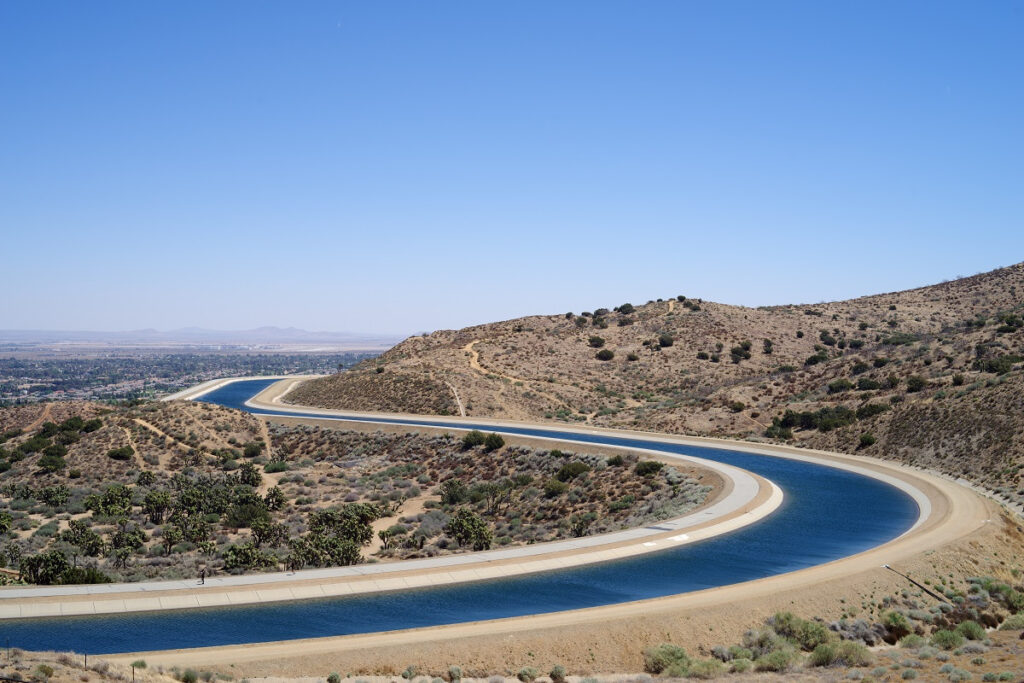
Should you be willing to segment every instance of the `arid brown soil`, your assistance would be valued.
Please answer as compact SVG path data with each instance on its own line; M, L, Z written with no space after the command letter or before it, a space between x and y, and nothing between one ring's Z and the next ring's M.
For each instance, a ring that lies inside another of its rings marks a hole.
M285 400L315 406L410 412L455 412L449 382L458 389L468 415L527 420L546 420L667 432L766 440L775 438L813 447L901 460L969 478L1016 501L1024 500L1024 445L1019 436L1024 430L1024 320L1024 263L1007 268L933 286L848 301L751 309L680 297L583 313L530 317L411 338L352 371L299 385ZM612 360L600 361L596 354L609 349ZM433 399L422 392L433 385Z

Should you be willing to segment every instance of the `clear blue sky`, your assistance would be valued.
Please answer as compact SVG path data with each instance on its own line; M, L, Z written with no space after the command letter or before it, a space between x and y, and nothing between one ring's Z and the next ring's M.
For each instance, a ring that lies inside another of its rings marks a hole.
M286 326L314 329L412 333L532 314L584 310L681 294L746 305L830 300L924 285L1024 260L1024 4L1017 2L385 2L10 2L0 3L0 227L3 235L0 328L95 329Z

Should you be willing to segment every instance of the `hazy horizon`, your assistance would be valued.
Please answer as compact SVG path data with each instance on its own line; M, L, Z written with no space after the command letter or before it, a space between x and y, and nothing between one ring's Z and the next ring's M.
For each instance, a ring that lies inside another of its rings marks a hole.
M318 1L290 7L235 2L154 4L7 3L0 5L0 79L5 147L0 159L0 214L6 258L0 273L0 328L37 330L250 329L267 325L400 336L538 314L554 314L683 295L750 307L837 300L928 285L1024 260L1024 135L1023 47L1016 35L1024 10L1018 3L682 3L653 1L639 6L568 0L562 3L345 5Z
M131 327L111 329L85 328L78 329L64 328L17 328L0 326L0 337L4 333L89 333L113 335L152 332L164 335L190 331L205 333L218 333L237 334L261 330L296 331L301 333L361 337L376 337L400 339L410 336L446 329L456 329L508 319L537 315L559 315L567 311L534 311L504 318L474 320L457 327L426 327L401 331L362 329L355 327L345 329L307 328L269 324L261 324L250 327L233 329L192 325L159 328L155 327ZM754 305L720 300L713 297L692 297L723 304L752 307L817 304L914 289L982 273L987 271L978 271L970 274L959 274L953 277L908 286L904 288L866 292L841 299L824 299L778 302ZM606 302L587 308L571 309L575 313L627 303L627 301ZM643 304L660 298L668 299L671 295L649 299L639 299L628 301L634 304ZM993 267L990 271L1016 264L1012 263Z

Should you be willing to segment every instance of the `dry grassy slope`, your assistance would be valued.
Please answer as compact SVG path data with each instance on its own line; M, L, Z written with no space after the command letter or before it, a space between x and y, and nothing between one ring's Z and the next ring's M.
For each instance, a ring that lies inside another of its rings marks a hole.
M104 425L95 432L83 434L78 442L68 445L67 468L59 473L44 473L39 468L40 453L32 454L17 462L0 479L1 484L25 484L38 487L67 483L68 471L77 470L81 476L70 482L77 487L101 487L108 483L134 481L133 473L143 469L170 474L181 469L180 459L193 448L208 452L239 447L238 444L261 440L260 422L249 414L209 404L188 402L150 403L134 407L112 407L94 403L70 402L0 409L0 425L5 429L38 429L39 416L48 408L47 420L57 423L76 415L86 419L99 416ZM136 453L129 460L117 460L107 457L108 450L131 445ZM10 440L2 446L12 451L36 432L27 430L23 435Z
M1024 331L998 334L994 316L1009 311L1020 314L1024 300L1024 263L1010 267L928 287L844 301L753 309L701 301L697 312L678 301L652 301L627 316L612 312L604 317L609 327L600 330L588 319L583 327L564 315L535 316L411 338L353 371L308 383L288 396L293 402L333 407L428 413L455 413L457 409L448 382L457 388L469 415L523 419L546 419L673 432L756 438L787 408L801 411L840 404L855 407L869 400L885 403L903 398L887 413L832 433L796 431L796 440L847 452L858 449L860 433L871 432L879 441L867 453L909 459L958 473L966 472L989 484L1016 491L1016 465L1024 456L1017 438L1024 429L1024 415L1019 402L1020 366L1002 377L973 370L977 344L993 343L987 354L1023 353ZM840 378L886 381L890 374L902 380L897 388L829 394L826 385ZM598 361L587 339L598 334L616 354L612 361ZM751 358L731 363L729 349L744 341L751 341ZM923 391L907 393L905 379L917 374L930 382ZM897 332L915 335L917 341L902 346L883 343ZM643 342L654 342L663 333L674 337L674 345L656 350ZM817 348L825 348L830 359L816 365L804 365ZM697 359L698 351L713 355L721 343L720 363ZM982 329L963 324L980 316L990 320ZM820 337L823 330L839 342L834 346L824 346ZM856 376L851 369L860 362L873 367ZM891 360L884 368L871 366L876 357ZM955 374L964 375L964 386L951 387ZM773 353L763 353L763 339L773 341Z

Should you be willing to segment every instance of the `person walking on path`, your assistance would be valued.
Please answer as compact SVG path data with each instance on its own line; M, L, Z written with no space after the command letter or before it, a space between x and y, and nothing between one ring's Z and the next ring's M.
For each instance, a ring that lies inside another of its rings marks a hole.
M201 569L200 578L200 585L205 585L206 568L205 567Z

